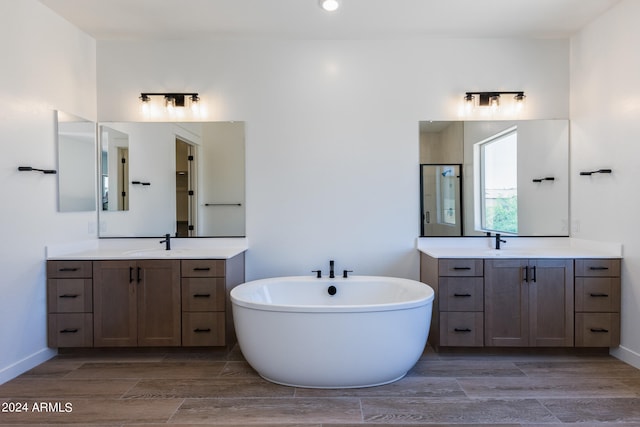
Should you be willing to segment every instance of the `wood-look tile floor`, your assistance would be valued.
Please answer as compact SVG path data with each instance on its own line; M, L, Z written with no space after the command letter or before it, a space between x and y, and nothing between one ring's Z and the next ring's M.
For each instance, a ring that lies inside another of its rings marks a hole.
M275 385L262 379L250 368L237 348L229 352L210 350L198 352L134 352L118 351L63 354L0 386L0 425L79 425L109 427L157 426L171 425L180 427L210 425L224 426L357 427L380 425L415 426L489 425L539 427L577 425L581 427L612 426L640 427L640 371L606 354L582 354L525 352L475 353L462 352L438 353L428 350L404 379L388 385L370 388L331 390L298 388Z

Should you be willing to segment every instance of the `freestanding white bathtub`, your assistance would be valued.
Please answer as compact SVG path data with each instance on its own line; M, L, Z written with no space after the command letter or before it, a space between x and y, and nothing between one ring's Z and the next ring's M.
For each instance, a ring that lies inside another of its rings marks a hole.
M424 350L430 325L434 291L427 284L407 279L367 276L355 276L335 279L300 276L257 280L239 285L231 291L231 297L234 323L240 349L249 364L265 379L283 385L316 388L351 388L381 385L401 379L415 364Z

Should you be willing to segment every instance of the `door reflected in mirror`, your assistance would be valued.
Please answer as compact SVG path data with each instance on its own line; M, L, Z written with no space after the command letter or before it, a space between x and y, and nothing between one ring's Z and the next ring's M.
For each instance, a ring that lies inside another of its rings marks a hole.
M129 209L129 139L127 134L111 128L107 126L100 126L101 154L100 158L101 172L100 176L101 188L101 209L104 211L125 211Z
M421 164L422 219L421 236L462 236L461 199L462 184L461 165L435 165Z
M63 212L95 211L96 205L95 176L96 124L85 119L56 110L55 115L57 131L56 133L58 160L58 211Z

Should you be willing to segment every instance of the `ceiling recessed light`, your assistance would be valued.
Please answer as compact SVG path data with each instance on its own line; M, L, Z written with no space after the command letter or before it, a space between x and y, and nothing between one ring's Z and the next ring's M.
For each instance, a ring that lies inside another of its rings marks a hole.
M329 12L336 11L340 6L340 4L338 0L319 0L320 6L326 11L331 11Z

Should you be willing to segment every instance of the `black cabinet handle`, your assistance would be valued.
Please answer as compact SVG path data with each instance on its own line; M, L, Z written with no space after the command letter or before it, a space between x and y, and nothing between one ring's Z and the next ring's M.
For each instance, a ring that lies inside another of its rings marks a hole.
M65 268L60 268L59 271L62 272L72 272L80 270L78 269L80 268L75 268L67 267Z
M467 328L454 328L454 331L457 332L462 332L466 333L471 332L471 329Z
M60 297L58 298L76 298L80 295L76 294L63 294L58 296Z
M588 270L592 270L599 271L607 270L610 268L603 266L593 266L588 268L590 269Z
M453 267L453 270L471 270L471 267Z
M133 281L133 269L134 269L133 267L129 267L129 283L132 283Z
M208 267L197 267L192 270L196 271L210 271L210 268Z
M454 297L470 297L473 295L466 293L468 294L464 294L454 293Z
M61 333L76 333L80 330L76 328L77 329L64 329L59 332Z
M534 266L532 267L533 273L533 275L532 282L534 282L535 284L537 275L536 272L536 266Z
M524 280L525 282L529 282L529 269L528 267L524 267Z
M140 283L141 281L141 267L137 267L137 282Z
M609 331L607 329L601 328L591 328L590 331L596 333L608 333Z
M196 298L210 298L210 294L193 294L193 297Z
M192 332L199 333L206 333L211 332L211 329L209 328L197 328Z
M607 297L610 295L603 293L590 293L590 296L593 297Z

